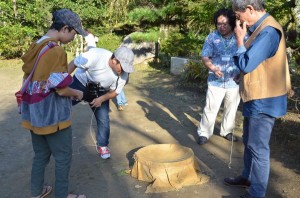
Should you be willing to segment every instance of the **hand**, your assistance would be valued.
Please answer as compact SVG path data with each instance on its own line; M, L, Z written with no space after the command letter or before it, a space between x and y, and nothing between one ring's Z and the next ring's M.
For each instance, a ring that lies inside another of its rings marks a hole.
M96 108L101 106L102 105L102 101L101 96L99 97L94 99L90 104L92 108Z
M76 96L73 97L74 100L81 101L83 97L83 92L78 90L76 90L77 94L76 92Z
M218 78L220 78L224 75L223 74L219 67L215 67L213 70L214 75Z
M240 46L244 44L244 39L247 33L247 23L245 20L241 25L241 21L240 20L236 20L236 26L234 30L234 31L237 41L238 46Z

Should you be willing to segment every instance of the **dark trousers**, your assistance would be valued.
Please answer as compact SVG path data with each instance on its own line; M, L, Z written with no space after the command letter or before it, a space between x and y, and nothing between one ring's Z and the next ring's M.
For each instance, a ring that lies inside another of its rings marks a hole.
M100 107L95 108L91 108L94 113L96 119L97 125L96 138L98 147L99 146L108 146L109 142L110 132L110 127L109 108L109 100L108 100L104 102L103 102ZM84 92L86 91L86 87L74 76L73 78L73 82L70 86L71 88L83 91ZM98 93L98 97L107 93L107 91L100 91L100 90L96 93ZM72 101L72 104L75 105L81 101Z
M44 182L44 178L45 170L46 166L49 162L51 154L53 155L55 162L55 198L66 198L68 194L69 173L71 164L72 154L72 130L70 126L68 128L58 131L52 134L46 135L38 135L31 132L33 151L34 151L34 155L31 174L31 195L35 197L41 194L43 189Z

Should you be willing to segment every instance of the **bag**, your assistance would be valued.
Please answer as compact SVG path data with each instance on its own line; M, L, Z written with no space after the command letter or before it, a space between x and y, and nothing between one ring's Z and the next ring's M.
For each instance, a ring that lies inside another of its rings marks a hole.
M32 70L30 74L19 91L15 93L15 96L17 101L18 111L20 115L21 113L21 109L23 98L23 94L25 93L30 81L32 77L38 62L39 62L40 58L50 49L56 46L58 46L59 45L55 43L50 41L45 46L40 52L36 60Z
M23 98L23 94L19 91L15 93L16 98L17 102L18 110L19 114L21 114L21 107L23 99L22 96Z

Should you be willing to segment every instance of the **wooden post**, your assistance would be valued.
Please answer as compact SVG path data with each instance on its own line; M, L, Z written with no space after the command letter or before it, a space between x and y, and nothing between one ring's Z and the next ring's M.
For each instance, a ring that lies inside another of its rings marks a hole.
M159 42L155 42L155 58L158 58L159 48Z

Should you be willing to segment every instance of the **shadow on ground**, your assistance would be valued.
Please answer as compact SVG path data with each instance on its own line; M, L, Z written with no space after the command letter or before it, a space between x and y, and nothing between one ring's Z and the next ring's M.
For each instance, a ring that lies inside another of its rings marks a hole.
M96 125L93 115L87 104L81 103L74 107L73 124L73 158L70 176L70 192L86 194L88 198L104 198L108 197L121 198L170 198L179 197L200 198L236 197L245 193L244 189L231 188L223 185L223 178L241 173L243 158L243 146L241 140L242 116L239 110L235 132L238 137L239 141L233 145L222 137L218 136L220 115L217 120L215 134L206 145L200 146L195 143L197 136L196 130L205 101L205 93L182 87L178 78L146 66L139 66L131 76L130 82L126 87L126 94L129 105L121 112L117 111L116 107L111 101L111 128L110 147L112 151L112 157L108 160L101 160L95 151L95 140L94 136ZM0 151L1 162L0 167L1 186L0 191L1 197L7 198L22 197L30 197L30 171L33 154L31 146L30 133L20 127L20 118L17 113L13 94L20 86L16 81L21 82L20 68L0 69L0 75L2 98L0 102L0 120L1 128ZM131 177L127 172L134 163L133 155L138 149L151 144L160 144L163 143L177 143L192 149L195 155L199 160L201 171L210 176L210 181L202 185L191 186L166 193L144 194L148 183L139 181ZM299 163L291 157L298 152L293 153L298 147L300 141L294 139L292 134L282 146L277 142L283 137L279 130L275 130L271 143L273 150L272 154L271 173L267 197L297 197L297 187L300 181L299 172ZM53 158L46 170L46 183L54 186L54 167ZM285 127L299 126L298 121L282 122L278 128ZM232 145L232 155L230 155ZM50 197L54 197L52 192Z

